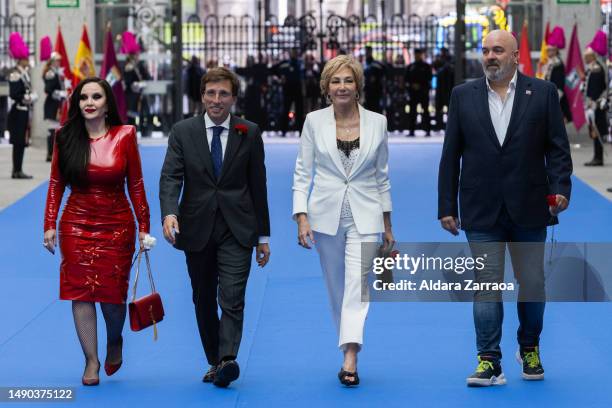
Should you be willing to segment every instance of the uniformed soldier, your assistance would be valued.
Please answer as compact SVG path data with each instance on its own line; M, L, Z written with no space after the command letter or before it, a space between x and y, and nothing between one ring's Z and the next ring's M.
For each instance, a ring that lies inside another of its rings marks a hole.
M12 179L31 179L32 176L25 174L22 169L25 147L29 145L29 129L31 113L31 109L38 97L32 90L31 81L29 71L29 49L19 33L13 32L9 38L9 50L13 58L16 59L16 65L9 75L9 95L13 102L8 115L8 121L7 128L10 134L10 142L13 146L12 159L13 164Z
M436 122L435 129L439 131L444 129L445 125L443 120L444 116L444 108L448 108L450 104L450 98L452 89L454 85L454 69L448 48L440 48L440 52L432 64L435 71L436 78L435 101L435 109L436 113L435 122Z
M546 39L547 47L547 53L548 61L545 68L544 75L544 79L554 83L557 87L561 108L566 122L572 122L571 112L567 98L564 92L565 84L565 67L560 56L559 50L565 48L565 37L563 28L559 26L556 26Z
M149 101L147 96L142 93L146 86L146 82L152 79L147 67L144 61L139 60L141 49L133 33L127 31L122 34L122 41L121 52L127 55L124 70L124 77L126 92L126 97L128 124L137 126L143 137L148 137L151 133L151 115Z
M364 76L364 107L369 110L379 113L383 113L383 99L385 84L385 76L386 70L384 64L374 59L373 54L373 50L371 46L365 46L365 53Z
M431 65L425 61L425 49L419 48L414 50L415 61L409 65L406 71L406 81L408 85L410 100L410 109L408 121L409 136L414 136L417 116L417 106L420 105L423 112L421 119L421 128L426 131L426 136L430 136L430 132L431 124L429 110L429 94L431 87L431 82L433 74Z
M67 97L67 92L65 88L65 80L61 64L61 55L56 52L52 52L50 57L45 66L42 74L45 86L46 97L44 103L44 119L48 127L49 133L47 137L47 161L50 162L52 157L55 130L60 127L60 118L62 105Z
M586 114L589 125L589 134L593 140L594 148L594 155L593 159L585 164L585 166L603 166L603 141L608 132L608 121L607 117L608 101L608 76L606 66L600 59L607 55L607 37L605 33L600 30L595 35L592 42L588 45L584 52L584 58L586 66L586 77L584 90L585 92L585 106Z
M298 56L298 48L292 48L290 52L290 58L281 62L274 66L272 70L280 79L283 86L283 109L280 121L280 127L284 134L289 130L289 113L293 103L295 107L295 123L298 130L301 131L304 118L304 100L302 87L304 78L304 68L302 60Z
M408 97L405 81L405 73L406 69L405 60L400 52L396 57L392 66L388 69L388 73L386 81L390 86L388 88L388 96L389 102L385 110L388 121L388 130L392 132L396 132L407 128L407 117L406 108Z

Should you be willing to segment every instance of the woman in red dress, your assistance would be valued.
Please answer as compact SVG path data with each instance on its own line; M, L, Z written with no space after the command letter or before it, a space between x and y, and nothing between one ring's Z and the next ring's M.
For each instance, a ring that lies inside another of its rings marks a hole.
M111 88L104 79L90 78L80 82L72 94L67 122L58 132L53 153L44 224L44 246L53 254L57 242L56 222L65 187L69 185L71 192L59 223L59 243L62 256L60 271L60 299L71 300L76 330L87 361L82 381L84 385L98 385L100 364L97 354L97 331L95 302L99 302L107 327L107 352L104 371L111 376L122 364L122 331L126 314L126 300L131 262L135 247L135 228L134 217L125 193L126 184L138 223L140 246L149 229L149 208L146 198L140 160L134 127L122 125Z

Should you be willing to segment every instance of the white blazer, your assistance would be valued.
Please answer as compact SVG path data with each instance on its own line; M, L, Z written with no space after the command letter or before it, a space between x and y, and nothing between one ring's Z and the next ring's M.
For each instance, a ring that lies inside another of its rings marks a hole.
M315 231L330 235L336 235L339 225L342 202L347 193L354 221L359 234L371 234L384 232L383 212L390 212L392 208L388 167L388 145L387 120L385 116L365 109L359 105L360 121L360 149L359 154L349 174L345 172L336 143L336 125L332 106L309 113L306 117L301 136L300 148L296 163L293 184L293 219L299 213L307 213L311 228Z

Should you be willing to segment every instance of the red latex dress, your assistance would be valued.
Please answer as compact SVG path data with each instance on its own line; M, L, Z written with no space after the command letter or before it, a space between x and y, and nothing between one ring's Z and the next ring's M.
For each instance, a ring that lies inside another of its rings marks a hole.
M90 140L91 152L87 175L88 184L84 187L73 186L59 222L58 237L62 258L60 270L60 299L120 304L125 303L129 284L130 267L135 248L136 240L134 217L125 193L125 185L127 180L128 191L138 222L139 232L149 232L150 220L134 126L117 126L111 128L107 134L97 139ZM55 229L57 217L66 185L59 171L57 147L53 154L50 179L45 210L44 230Z

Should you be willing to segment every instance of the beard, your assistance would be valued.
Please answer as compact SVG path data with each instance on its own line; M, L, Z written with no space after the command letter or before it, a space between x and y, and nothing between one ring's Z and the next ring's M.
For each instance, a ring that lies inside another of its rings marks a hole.
M486 76L489 81L498 81L506 77L512 70L512 61L505 64L499 62L493 63L488 64L483 62L483 66L484 72Z

